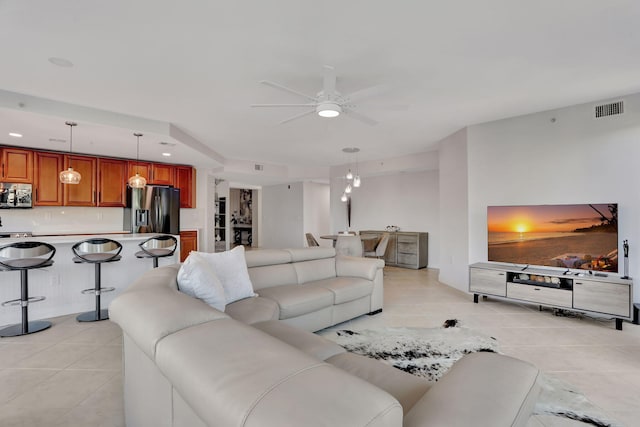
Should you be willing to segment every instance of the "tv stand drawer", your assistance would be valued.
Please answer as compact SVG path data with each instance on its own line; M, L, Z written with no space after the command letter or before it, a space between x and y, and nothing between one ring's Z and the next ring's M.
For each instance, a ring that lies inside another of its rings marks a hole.
M507 297L541 304L572 308L572 291L570 290L558 289L540 286L507 282Z

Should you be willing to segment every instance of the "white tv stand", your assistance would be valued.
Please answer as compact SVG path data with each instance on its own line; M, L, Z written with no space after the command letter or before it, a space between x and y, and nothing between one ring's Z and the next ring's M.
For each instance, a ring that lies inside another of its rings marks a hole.
M469 292L474 293L474 302L477 303L480 295L532 303L567 310L610 316L615 318L617 330L622 330L622 320L633 320L633 283L631 279L623 279L610 273L590 272L567 272L539 267L529 267L525 269L521 266L498 263L474 263L469 268Z

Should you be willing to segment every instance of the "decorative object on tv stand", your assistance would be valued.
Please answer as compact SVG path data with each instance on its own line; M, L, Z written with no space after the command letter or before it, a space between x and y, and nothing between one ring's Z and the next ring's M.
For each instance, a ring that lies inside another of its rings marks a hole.
M628 240L625 239L623 242L624 260L624 274L623 279L630 279L629 274L629 247Z
M357 154L360 150L359 148L355 147L345 147L342 151L348 154L356 154L355 169L355 176L351 169L351 164L348 168L348 171L345 176L347 183L341 199L342 202L347 202L348 196L353 190L353 188L358 188L361 184L361 179L359 175L358 167Z
M139 174L139 138L144 135L141 133L135 133L132 135L136 136L137 140L136 166L136 173L128 179L128 183L129 187L134 188L145 188L147 180Z
M394 225L390 225L385 227L386 231L391 232L396 232L400 230L400 227Z
M71 165L71 158L69 158L69 165L68 169L64 170L59 173L59 181L63 184L79 184L81 180L81 174L73 169ZM71 156L72 150L72 135L73 127L78 125L74 122L68 121L64 123L69 126L70 130L70 136L69 142L70 144L69 153Z

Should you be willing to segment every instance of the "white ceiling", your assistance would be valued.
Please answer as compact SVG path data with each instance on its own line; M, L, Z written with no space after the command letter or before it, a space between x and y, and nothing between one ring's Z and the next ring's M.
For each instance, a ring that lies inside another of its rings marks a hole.
M437 141L466 125L633 93L640 90L640 3L636 0L544 0L520 2L510 0L404 1L360 0L273 0L269 1L157 0L0 0L0 90L9 91L174 125L226 159L314 168L346 163L343 147L358 146L361 161L401 156L430 150ZM322 65L334 65L338 77L337 88L344 94L380 84L390 89L363 101L357 111L376 119L380 123L374 127L344 116L327 120L314 114L280 126L280 121L303 111L298 108L257 109L250 104L300 102L299 98L258 83L266 79L314 96L322 87ZM0 143L29 145L31 132L38 134L38 145L49 138L66 138L69 132L63 122L72 118L5 103L0 110ZM81 125L74 132L74 151L106 149L114 155L135 156L134 126L106 126L76 119ZM216 167L219 163L162 132L141 138L141 157L151 157L143 151L163 140L178 143L171 161ZM66 58L74 64L70 69L48 63L50 57ZM26 136L20 142L6 136L7 129L15 127Z

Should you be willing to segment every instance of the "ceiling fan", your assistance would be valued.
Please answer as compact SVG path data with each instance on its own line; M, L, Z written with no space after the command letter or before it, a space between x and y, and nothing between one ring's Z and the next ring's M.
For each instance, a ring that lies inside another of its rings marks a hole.
M336 90L336 75L334 67L325 65L323 67L323 89L314 96L302 93L298 91L267 80L260 81L260 83L298 96L306 99L308 103L270 104L254 104L250 107L305 107L309 109L304 112L297 114L279 122L283 124L298 119L316 112L319 116L328 118L335 117L343 113L347 116L372 126L378 123L376 120L355 111L356 106L355 102L380 92L381 86L375 86L367 88L345 95Z

